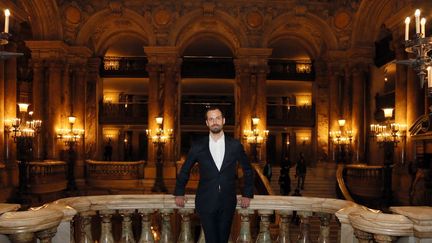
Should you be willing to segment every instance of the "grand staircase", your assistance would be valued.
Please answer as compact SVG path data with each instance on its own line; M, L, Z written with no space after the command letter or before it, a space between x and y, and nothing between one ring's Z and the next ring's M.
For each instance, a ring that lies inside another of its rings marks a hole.
M336 193L336 175L337 165L332 162L319 162L315 164L308 166L305 181L304 190L301 190L301 195L307 197L333 198L337 198ZM320 220L318 216L315 215L310 218L310 235L309 235L311 242L318 242L318 240L320 229ZM272 166L272 177L270 183L273 190L276 195L280 195L280 191L278 181L280 173L280 166ZM338 242L338 230L340 227L334 217L330 222L330 242ZM291 242L296 242L300 232L300 226L294 223L290 223L290 234ZM291 187L290 195L292 195L297 186L297 178L295 178L295 165L290 169ZM276 238L278 227L277 225L272 225L272 237Z
M309 197L332 198L337 198L336 193L336 175L337 165L332 162L319 162L313 165L308 166L305 181L304 190L301 190L301 195ZM270 183L272 188L276 195L279 195L280 193L278 181L280 173L280 166L272 166L272 177ZM297 178L295 178L295 165L290 169L291 187L291 191L290 195L292 195L294 191L297 186Z

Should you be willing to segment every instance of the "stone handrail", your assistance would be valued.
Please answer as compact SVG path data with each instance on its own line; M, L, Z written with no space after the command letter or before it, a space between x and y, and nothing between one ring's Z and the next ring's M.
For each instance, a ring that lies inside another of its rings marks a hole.
M6 234L12 242L30 242L35 236L43 242L93 242L91 231L91 217L98 214L101 218L101 230L99 242L114 242L111 219L113 215L120 214L122 218L122 227L121 234L122 242L131 242L132 232L132 214L138 212L142 219L142 230L140 238L141 242L154 242L153 235L150 229L151 223L150 217L156 213L160 213L162 226L159 242L191 242L191 216L194 211L194 195L187 195L187 202L184 208L177 208L172 195L109 195L105 196L89 196L65 198L45 205L41 207L19 212L8 212L0 215L0 234ZM237 208L237 215L240 219L237 242L251 242L255 237L257 242L271 242L269 226L271 216L275 211L279 217L279 231L278 238L279 242L289 242L290 234L288 224L288 218L295 210L301 218L300 234L298 237L308 243L309 239L309 219L313 216L318 216L321 221L319 242L329 242L329 222L334 214L340 223L339 234L339 242L344 243L367 242L394 242L398 240L405 242L430 242L432 238L432 207L391 207L393 214L384 213L378 210L373 210L349 201L333 199L306 197L274 196L257 195L251 202L250 208L246 209ZM255 211L260 218L260 228L257 236L252 237L250 227L250 217ZM181 227L178 240L174 240L174 235L171 228L173 216L176 212L180 215ZM76 228L80 232L73 232Z

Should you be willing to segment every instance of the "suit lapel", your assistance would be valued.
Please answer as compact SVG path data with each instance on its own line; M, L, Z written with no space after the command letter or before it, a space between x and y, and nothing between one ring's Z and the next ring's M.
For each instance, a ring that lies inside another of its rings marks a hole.
M226 166L228 162L227 161L230 151L231 147L230 144L230 140L225 134L225 149L223 161L221 167L220 172L222 172L222 171Z

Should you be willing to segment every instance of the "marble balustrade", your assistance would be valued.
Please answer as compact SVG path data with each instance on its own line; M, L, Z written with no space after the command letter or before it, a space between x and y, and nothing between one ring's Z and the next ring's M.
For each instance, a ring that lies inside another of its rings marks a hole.
M34 242L34 237L44 242L115 242L113 231L113 217L121 217L121 242L135 242L132 227L132 218L138 215L141 222L141 233L137 242L141 243L150 242L195 242L192 236L191 219L194 214L194 195L187 195L188 200L184 208L176 208L173 195L109 195L105 196L90 196L74 197L61 199L37 208L32 208L26 211L16 211L18 206L9 204L0 204L0 233L9 237L0 237L0 242ZM391 207L392 214L370 209L349 201L334 199L302 197L256 195L248 209L237 208L237 215L239 219L238 232L231 240L237 242L272 242L270 225L272 216L275 211L279 228L277 242L290 242L289 218L295 210L301 219L300 231L297 239L301 242L330 242L329 227L330 220L336 218L339 223L338 242L345 243L368 242L417 242L421 243L432 242L432 207ZM321 224L318 239L311 239L310 228L310 217L319 217ZM96 215L100 217L100 235L98 239L93 239L91 219ZM256 234L253 233L253 214L259 218L259 225ZM156 236L153 226L155 217L161 226ZM173 234L173 227L177 227L179 231L178 236ZM205 242L201 233L199 242Z

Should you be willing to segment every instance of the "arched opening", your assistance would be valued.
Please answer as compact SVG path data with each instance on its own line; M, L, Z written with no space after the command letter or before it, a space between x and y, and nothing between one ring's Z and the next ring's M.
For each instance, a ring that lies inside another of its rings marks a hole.
M102 80L102 97L100 97L100 123L102 125L103 157L108 157L113 160L123 160L127 161L136 160L146 160L148 152L148 140L145 131L147 122L148 102L148 87L149 83L148 74L145 68L147 63L147 59L144 50L144 46L148 44L138 37L127 35L129 36L118 36L111 40L111 45L107 46L102 61L100 72ZM106 156L109 151L112 151L112 155Z
M199 136L204 135L208 133L204 117L205 111L208 106L217 106L224 110L226 119L225 132L229 134L233 133L235 103L234 98L234 86L235 70L233 60L233 54L230 48L222 41L215 36L207 35L203 35L193 39L184 49L182 55L183 61L182 65L181 96L181 109L180 113L181 131L181 157L184 157L190 147L191 142Z
M275 164L290 163L293 165L301 151L307 156L311 155L312 148L311 144L313 131L315 125L313 97L313 84L314 78L313 63L308 50L303 41L288 36L276 39L268 45L273 51L268 63L270 70L267 81L267 123L271 131L268 138L267 145L267 156L268 160ZM310 163L313 158L308 157L306 158Z

